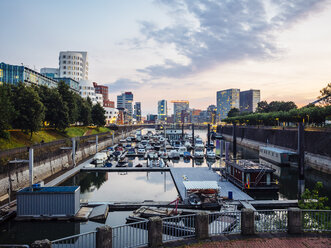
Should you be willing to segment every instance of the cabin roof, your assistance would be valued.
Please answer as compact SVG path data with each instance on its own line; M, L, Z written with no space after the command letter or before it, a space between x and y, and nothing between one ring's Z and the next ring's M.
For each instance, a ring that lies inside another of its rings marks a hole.
M275 170L265 165L259 164L261 163L256 163L252 161L246 160L238 160L236 161L230 161L226 162L228 163L234 167L240 170L250 172L258 171L264 169L267 171L265 172L274 172Z
M266 146L261 146L260 149L262 149L278 153L285 153L294 154L296 153L289 150L272 147Z

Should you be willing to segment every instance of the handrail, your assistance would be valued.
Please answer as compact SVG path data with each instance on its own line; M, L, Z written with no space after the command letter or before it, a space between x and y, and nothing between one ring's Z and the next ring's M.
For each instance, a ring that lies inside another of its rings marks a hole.
M81 236L88 235L93 233L97 233L96 229L95 231L92 231L79 234L70 236L63 238L51 241L51 243L54 243L63 241L69 239L76 238Z

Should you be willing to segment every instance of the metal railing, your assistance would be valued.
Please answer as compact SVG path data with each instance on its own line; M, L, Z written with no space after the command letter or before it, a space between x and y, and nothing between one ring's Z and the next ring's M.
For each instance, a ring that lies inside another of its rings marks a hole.
M11 244L0 244L0 248L29 248L29 245L25 245Z
M189 237L194 237L195 235L195 220L197 215L193 214L191 215L180 216L172 217L167 217L162 219L163 231L163 236L162 240L165 241L178 240Z
M63 238L52 241L51 240L52 246L52 248L95 248L96 246L96 232L98 231L91 231L93 232L88 232Z
M322 232L331 231L331 210L302 210L302 215L303 231L318 232Z
M241 212L239 211L235 211L231 212L225 211L227 212L221 212L209 214L209 234L212 235L224 234L235 233L240 233L241 231Z
M112 247L115 248L125 248L138 247L147 246L148 244L148 220L144 221L136 222L135 223L118 226L112 227Z
M259 211L255 211L255 222L254 220L255 226L255 231L258 232L286 232L288 228L288 214L287 210L257 210Z

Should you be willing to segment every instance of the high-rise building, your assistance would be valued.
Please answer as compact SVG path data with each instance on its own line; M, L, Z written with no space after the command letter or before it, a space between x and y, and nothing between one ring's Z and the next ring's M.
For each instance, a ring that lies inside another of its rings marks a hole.
M256 109L258 104L260 101L260 90L256 90L252 89L251 90L243 91L240 92L240 111L243 112L255 112Z
M158 118L159 120L164 121L166 118L168 114L167 109L167 101L165 100L162 100L158 101Z
M181 116L183 111L188 111L189 107L189 101L185 100L173 100L172 103L174 103L174 121L175 123L179 123L182 122L182 116Z
M217 109L216 105L209 105L207 109L207 115L206 122L208 122L214 124L215 124L216 120L216 117Z
M128 118L132 118L133 114L133 105L132 107L133 101L133 96L132 92L125 92L120 95L117 96L117 108L123 108L127 110Z
M231 108L235 108L239 109L239 105L240 99L239 95L240 91L239 89L229 89L225 90L219 91L217 93L217 119L220 121L226 118L228 113L231 109Z
M69 77L74 79L78 81L88 79L88 59L87 52L73 51L61 51L59 55L59 71L60 77Z
M134 109L134 117L138 123L141 122L141 102L135 102Z
M96 92L95 94L95 89L92 82L89 80L81 80L79 84L80 92L80 96L84 98L88 98L89 97L92 102L92 104L96 104L97 103Z

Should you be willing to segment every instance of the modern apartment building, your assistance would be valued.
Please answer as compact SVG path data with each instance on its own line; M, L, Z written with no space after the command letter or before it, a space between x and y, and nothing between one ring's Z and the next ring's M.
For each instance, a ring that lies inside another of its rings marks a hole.
M73 78L73 79L78 81L83 80L87 80L88 78L88 59L87 52L75 51L61 51L59 55L59 71L60 77L68 77Z
M189 101L185 100L172 100L174 101L170 101L174 104L174 121L175 123L179 123L182 122L182 113L184 113L188 111L189 109Z
M80 87L79 85L80 91L80 96L84 98L85 98L89 97L91 100L93 105L97 103L96 92L95 94L95 89L92 82L89 80L81 80L80 83Z
M243 112L255 112L257 107L257 105L260 101L260 90L256 90L252 89L251 90L243 91L240 92L240 111Z
M168 114L167 109L167 101L165 100L162 100L158 101L158 118L159 120L164 121L166 118Z
M135 102L134 109L134 118L135 118L137 122L141 122L141 102Z
M117 108L123 108L127 110L128 117L131 117L132 119L133 113L133 105L132 107L133 101L133 96L132 92L125 92L120 95L117 96Z
M228 113L231 109L231 108L235 108L239 109L240 101L240 89L229 89L225 90L219 91L217 93L217 117L218 121L220 121L226 118Z

